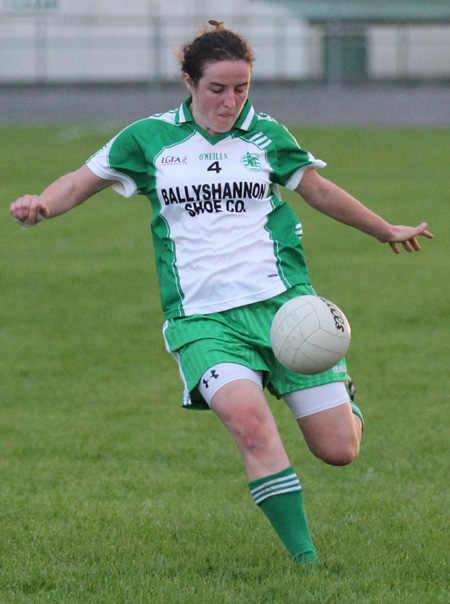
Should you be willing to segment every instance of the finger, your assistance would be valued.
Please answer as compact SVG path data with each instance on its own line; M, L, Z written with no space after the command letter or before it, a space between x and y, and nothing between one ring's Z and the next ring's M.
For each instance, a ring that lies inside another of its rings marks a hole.
M18 199L17 212L16 214L19 219L23 220L27 220L29 212L29 207L25 202L24 198Z
M28 221L33 224L35 224L42 221L46 216L47 209L39 203L38 205L30 207L32 208L28 217Z
M19 220L25 221L30 224L34 224L40 220L39 215L41 209L47 210L39 201L39 197L34 195L25 195L11 204L10 211L13 217Z
M23 219L27 217L28 213L27 209L28 205L25 197L21 197L11 204L10 209L11 214L16 218Z
M419 244L416 238L414 236L410 241L411 247L412 245L413 250L418 251L421 249Z
M38 210L37 206L33 205L30 205L28 209L28 213L27 220L28 223L33 224L36 222L36 215Z
M418 235L421 235L431 239L434 238L434 235L429 231L427 229L428 224L425 222L423 222L417 227L418 231Z
M22 211L20 203L20 198L10 204L10 212L14 218L21 219L22 219Z
M411 246L408 240L403 242L402 241L402 245L404 249L408 252L412 252L413 251Z
M14 219L19 223L22 228L26 228L34 225L41 221L48 215L48 211L40 201L39 196L33 195L26 195L19 198L10 205L10 212Z
M31 224L35 224L37 221L37 215L39 211L39 198L36 196L28 196L27 203L28 201L28 214L27 221Z
M396 243L390 242L389 244L391 248L395 254L399 254L400 253Z

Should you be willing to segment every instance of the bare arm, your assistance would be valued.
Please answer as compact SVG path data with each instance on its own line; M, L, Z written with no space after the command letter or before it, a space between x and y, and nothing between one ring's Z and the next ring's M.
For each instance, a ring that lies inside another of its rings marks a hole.
M420 246L417 241L416 236L424 236L428 238L434 237L427 229L427 224L423 223L416 227L412 227L400 225L392 225L366 207L348 193L333 183L322 177L313 169L308 169L305 173L296 190L308 204L335 220L356 228L376 238L383 243L388 242L395 253L400 253L397 244L401 243L407 252L420 250Z
M58 179L45 189L41 195L26 195L19 198L11 204L10 211L13 217L32 225L39 221L39 215L45 218L49 218L60 215L79 205L95 194L113 184L113 182L102 179L94 174L87 166L85 165L75 171L67 174Z

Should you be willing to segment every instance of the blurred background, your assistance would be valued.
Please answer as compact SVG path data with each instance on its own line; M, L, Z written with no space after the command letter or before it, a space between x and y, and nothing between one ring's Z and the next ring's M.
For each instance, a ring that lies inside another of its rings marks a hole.
M0 0L0 121L7 122L131 120L178 105L184 94L175 50L193 38L208 19L221 20L248 39L257 57L254 68L252 100L257 110L273 114L278 120L290 122L428 125L450 125L450 2L441 0L416 1L412 0L226 0L24 0Z

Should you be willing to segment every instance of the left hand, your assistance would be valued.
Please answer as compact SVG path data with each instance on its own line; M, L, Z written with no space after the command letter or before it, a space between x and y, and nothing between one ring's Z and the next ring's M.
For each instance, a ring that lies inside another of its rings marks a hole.
M390 246L394 253L399 254L400 252L397 244L401 244L407 252L418 251L420 250L420 246L416 238L419 236L424 236L429 239L431 239L435 236L427 230L427 223L423 222L418 227L413 227L398 225L393 225L389 236L385 238L380 237L377 239L383 243L389 243Z

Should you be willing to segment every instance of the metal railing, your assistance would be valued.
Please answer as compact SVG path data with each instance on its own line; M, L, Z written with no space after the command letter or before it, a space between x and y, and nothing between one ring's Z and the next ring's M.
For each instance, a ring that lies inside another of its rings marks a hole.
M49 11L25 13L7 11L0 14L0 83L106 82L116 81L139 82L170 82L179 78L179 66L172 48L179 47L191 37L202 20L198 15L172 16L153 15L149 17L133 16L67 16ZM371 25L362 23L328 28L281 16L260 16L226 20L229 27L238 31L248 39L258 57L254 69L254 79L295 80L330 82L362 82L382 80L450 80L450 26L414 25Z

